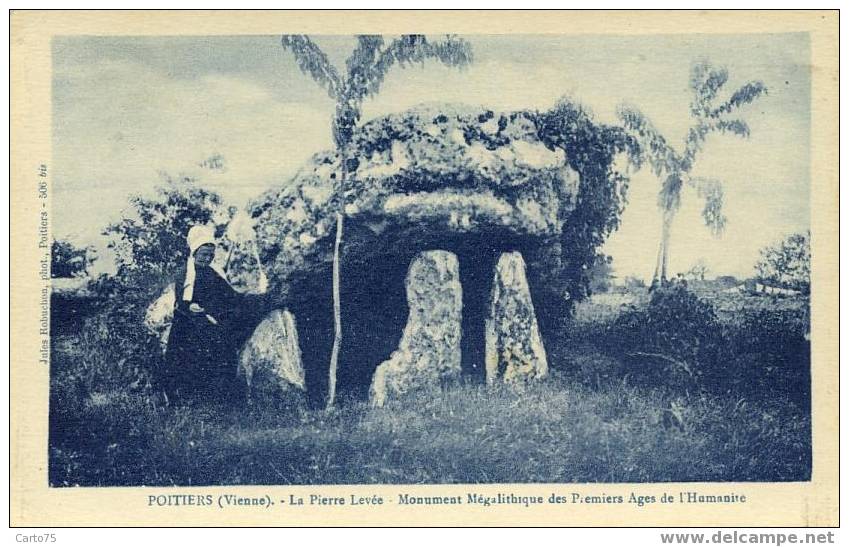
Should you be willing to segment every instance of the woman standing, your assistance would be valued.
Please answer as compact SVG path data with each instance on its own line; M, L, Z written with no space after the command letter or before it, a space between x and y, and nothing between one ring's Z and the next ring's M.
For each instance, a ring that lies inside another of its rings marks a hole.
M173 321L168 339L165 360L166 392L170 400L232 400L243 393L236 371L238 352L258 321L257 312L261 312L263 306L247 306L250 296L241 294L234 290L222 275L211 266L216 251L214 229L206 226L193 226L187 236L189 255L185 269L178 274L175 286L176 298Z

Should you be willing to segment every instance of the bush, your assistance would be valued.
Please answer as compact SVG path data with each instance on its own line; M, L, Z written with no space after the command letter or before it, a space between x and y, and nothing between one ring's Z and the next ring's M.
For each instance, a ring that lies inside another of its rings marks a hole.
M157 337L146 329L138 316L139 310L112 306L85 319L77 333L61 339L55 339L51 359L51 410L55 413L72 412L92 399L104 394L115 392L134 394L148 394L162 365L162 351Z
M222 235L225 227L235 214L236 208L225 205L219 194L203 189L192 177L184 176L175 179L163 173L164 184L157 187L155 197L149 198L138 195L130 196L130 211L121 221L108 225L102 234L108 237L108 247L115 253L117 268L116 280L128 288L146 288L150 283L150 279L163 279L171 276L185 263L188 253L185 238L191 226L215 224L217 235Z
M768 284L800 291L803 294L810 294L810 265L811 261L810 238L810 233L797 233L772 246L768 246L761 250L761 258L755 267L758 278L763 282Z
M784 398L803 406L810 405L810 343L808 339L809 325L809 309L805 307L792 309L755 309L742 314L739 321L729 326L726 349L729 363L728 380L739 391L747 394L748 398Z
M610 325L608 334L612 351L631 365L637 376L659 385L688 386L697 384L704 386L715 382L721 376L719 355L723 340L722 327L711 304L701 300L683 286L678 284L653 291L646 309L632 309L623 313Z
M725 394L732 393L747 400L785 400L804 410L810 403L810 377L809 308L806 303L778 301L761 297L747 299L737 294L733 308L721 299L718 303L726 308L720 317L713 302L701 299L680 284L655 290L646 306L631 308L607 325L590 325L591 333L584 333L583 340L603 339L608 344L604 351L623 362L622 372L647 385L664 386L683 395L694 390ZM607 334L598 334L602 328Z
M67 278L85 275L96 257L96 252L93 246L79 247L66 240L53 240L51 247L51 277L56 278Z

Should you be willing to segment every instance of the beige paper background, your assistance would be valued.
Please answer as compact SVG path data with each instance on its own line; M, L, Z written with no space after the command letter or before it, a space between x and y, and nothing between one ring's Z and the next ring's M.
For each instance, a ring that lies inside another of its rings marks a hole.
M135 12L79 11L16 11L11 13L11 146L10 217L11 223L10 524L14 526L164 526L451 525L682 526L837 526L838 522L838 13L834 11L704 12L517 12L287 12L157 11ZM552 485L313 486L295 487L266 486L167 488L48 488L47 479L48 368L38 364L38 317L40 288L37 240L39 202L36 192L38 164L50 164L51 38L55 35L178 35L318 33L323 34L390 33L409 32L473 34L621 34L686 33L756 33L809 32L812 58L811 158L813 450L813 476L809 483L736 483ZM197 507L147 507L148 494L210 494L268 495L278 498L316 493L347 496L379 494L396 501L399 495L463 495L468 492L547 496L577 492L587 495L651 495L692 490L704 494L741 493L748 497L746 504L656 504L647 506L574 504L531 506L399 506L395 503L380 508L314 507L298 510L279 504L269 509L244 508L208 511Z

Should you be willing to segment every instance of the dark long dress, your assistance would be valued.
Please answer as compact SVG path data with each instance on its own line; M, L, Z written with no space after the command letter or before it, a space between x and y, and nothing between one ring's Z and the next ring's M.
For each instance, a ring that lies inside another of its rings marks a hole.
M232 401L244 393L243 381L237 377L237 360L239 350L258 323L258 310L249 296L238 293L211 267L197 267L192 302L183 301L183 287L185 280L185 271L178 274L176 282L176 304L165 356L165 388L170 399L177 401ZM194 313L189 308L193 302L204 309L204 313ZM206 315L212 316L217 324L210 321Z

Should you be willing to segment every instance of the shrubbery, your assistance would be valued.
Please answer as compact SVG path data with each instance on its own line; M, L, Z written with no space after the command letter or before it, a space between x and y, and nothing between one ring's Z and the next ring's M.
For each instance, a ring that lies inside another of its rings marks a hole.
M722 327L711 304L699 299L681 284L653 291L646 309L633 309L620 315L610 326L608 335L612 351L624 361L642 368L640 376L662 385L712 384L719 373L717 369L721 365L719 357L723 339Z
M753 310L742 314L738 323L730 325L727 331L727 344L725 349L729 364L726 381L739 391L745 393L750 397L765 396L786 399L804 407L810 405L810 344L808 337L810 318L808 308L792 309L783 310L767 309Z
M93 246L79 247L66 240L53 240L51 247L51 277L56 278L67 278L86 275L90 266L96 258L96 251Z
M548 348L555 366L563 367L579 381L593 387L604 381L626 381L663 389L672 397L691 395L697 393L731 394L749 400L791 402L802 410L808 406L810 397L810 320L807 302L758 296L745 299L738 294L739 305L731 309L726 308L723 294L699 297L681 284L653 291L647 300L637 298L622 304L620 310L591 301L581 305L577 317L562 330L556 347ZM717 307L720 303L724 307L721 314Z
M133 313L139 307L126 307L114 303L103 306L84 319L74 335L54 339L51 361L49 435L50 455L50 480L53 485L65 484L65 479L86 473L96 477L94 484L122 484L117 474L126 472L126 465L111 461L116 454L123 453L130 447L134 450L143 450L146 443L135 439L144 431L146 418L158 402L153 388L162 365L162 354L157 337L146 330Z
M810 271L811 257L810 232L793 234L774 245L766 247L761 250L761 258L755 267L758 277L762 282L772 285L799 291L805 294L810 294Z
M51 363L51 408L55 411L72 410L98 396L117 392L133 394L150 394L152 385L156 383L162 364L162 351L157 336L146 330L141 322L134 322L136 310L116 307L97 312L84 320L75 336L62 340L63 348L53 352Z

